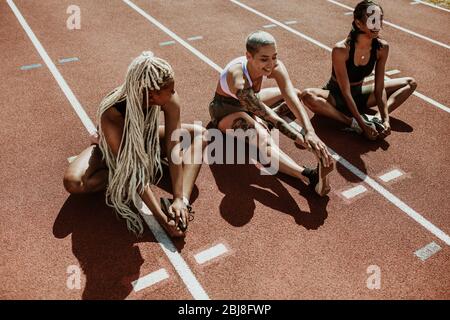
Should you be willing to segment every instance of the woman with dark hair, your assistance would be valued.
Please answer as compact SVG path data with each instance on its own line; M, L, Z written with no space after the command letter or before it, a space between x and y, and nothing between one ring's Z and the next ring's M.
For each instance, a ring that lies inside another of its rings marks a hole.
M413 93L417 86L415 79L408 77L389 80L384 79L385 67L389 52L389 44L384 40L379 38L379 33L381 29L383 20L383 10L376 2L364 0L358 3L354 10L354 19L351 32L346 39L336 44L332 51L332 75L329 81L322 89L314 88L305 90L302 95L302 101L313 112L337 120L349 126L351 130L364 135L370 140L374 140L378 137L383 138L390 134L390 127L389 114L403 103ZM379 112L370 120L365 114L366 109L378 105ZM371 74L375 68L375 84L363 85L364 79Z

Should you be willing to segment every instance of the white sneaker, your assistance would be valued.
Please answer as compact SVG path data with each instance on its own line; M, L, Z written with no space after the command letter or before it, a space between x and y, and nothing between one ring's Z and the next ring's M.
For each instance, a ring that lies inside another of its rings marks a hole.
M352 122L350 126L343 129L342 130L342 131L349 132L354 132L358 134L362 134L363 131L359 125L355 118L352 118Z

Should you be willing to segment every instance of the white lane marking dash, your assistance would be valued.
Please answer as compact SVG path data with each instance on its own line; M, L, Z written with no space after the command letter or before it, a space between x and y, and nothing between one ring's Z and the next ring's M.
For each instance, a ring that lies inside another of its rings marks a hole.
M59 59L59 63L62 64L70 62L79 61L79 58L75 57L71 57L73 58L69 58Z
M187 38L188 41L194 41L203 39L203 37L201 36L195 36L193 37Z
M23 66L19 69L24 70L28 70L37 68L42 67L42 64L31 64L33 65L29 65Z
M382 175L379 177L382 181L387 182L388 182L397 178L403 175L403 174L404 173L397 169L395 169L391 171Z
M171 45L175 44L175 41L165 41L167 42L163 42L159 43L160 46L164 46Z
M207 262L227 252L228 251L226 247L222 243L210 248L205 250L195 255L194 257L198 264L202 264Z
M354 187L342 192L342 194L346 199L350 199L355 197L367 191L367 188L362 185L357 185L359 186Z
M298 22L296 20L292 20L290 21L286 21L284 22L287 26L288 25L296 24Z
M394 69L395 70L390 70L385 73L389 76L391 76L397 74L401 73L400 72L400 70Z
M273 28L277 26L274 24L267 24L269 25L264 25L263 28Z
M136 280L131 283L135 292L137 292L144 289L149 287L168 278L169 278L169 274L167 272L163 267L162 269L158 270Z
M430 257L442 249L441 248L438 244L434 243L436 242L432 242L420 249L415 252L415 255L423 261L427 260Z

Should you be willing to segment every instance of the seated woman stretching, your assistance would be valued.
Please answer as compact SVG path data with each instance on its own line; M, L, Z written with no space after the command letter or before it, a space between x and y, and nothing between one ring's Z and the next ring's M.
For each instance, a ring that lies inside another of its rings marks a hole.
M330 190L328 176L335 166L325 144L317 136L300 101L300 91L294 88L285 66L277 57L277 48L275 39L269 33L262 31L256 31L248 36L246 43L246 55L235 59L229 63L221 73L214 98L209 107L210 114L212 123L222 131L239 129L246 130L251 129L255 131L257 141L250 141L254 145L267 147L267 156L279 158L279 171L299 179L308 178L310 184L320 196L325 196ZM267 124L274 127L294 141L296 146L302 149L306 148L313 152L318 159L317 168L311 169L299 165L283 152L279 148L270 138L269 131ZM265 78L274 79L277 83L277 87L261 89L262 83ZM299 130L285 120L292 121L298 118L304 129ZM279 101L285 101L280 106Z
M383 138L390 134L391 130L389 118L389 114L397 108L413 93L417 86L416 81L410 77L388 80L384 79L385 67L389 52L389 46L387 42L379 38L379 33L382 26L383 12L381 7L374 2L366 0L358 3L354 10L354 20L352 24L352 29L348 37L335 45L332 51L332 77L322 89L306 89L302 95L302 102L313 112L336 120L348 125L349 129L358 133L363 133L369 140L374 140L378 137ZM371 120L365 113L366 109L378 105L379 112ZM364 79L372 73L375 68L375 83L370 85L363 85Z
M174 88L175 82L172 67L164 60L156 57L150 52L144 52L133 61L128 68L125 82L105 97L99 107L98 114L99 124L97 142L86 149L70 164L64 176L64 186L69 193L84 193L97 192L106 189L107 204L113 207L120 216L126 219L128 229L140 236L143 232L143 221L139 214L132 209L132 205L137 206L139 196L161 224L171 236L178 237L183 236L189 220L189 199L202 162L197 164L175 161L171 155L180 141L176 139L171 139L173 133L182 128L189 131L192 142L185 152L190 154L204 149L203 135L205 131L203 127L180 123L180 100ZM160 201L168 206L160 206L149 186L158 182L162 175L161 158L167 156L173 189L173 202ZM160 110L164 113L165 125L159 125Z

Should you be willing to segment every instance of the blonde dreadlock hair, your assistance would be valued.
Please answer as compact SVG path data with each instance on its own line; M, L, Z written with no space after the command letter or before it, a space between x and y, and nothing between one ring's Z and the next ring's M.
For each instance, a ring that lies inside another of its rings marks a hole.
M118 214L126 220L128 229L138 235L143 235L143 225L142 218L130 208L131 203L136 205L139 196L149 184L157 183L161 177L162 173L160 158L160 150L158 130L160 106L149 106L147 99L145 115L143 105L143 96L150 90L160 90L174 79L174 74L172 68L165 60L155 57L153 53L148 51L143 53L132 62L128 68L125 83L115 89L104 98L99 107L97 116L99 120L104 112L119 102L126 100L126 110L123 133L117 158L113 155L102 132L101 121L99 121L99 145L109 171L108 184L106 195L106 203L115 209Z

